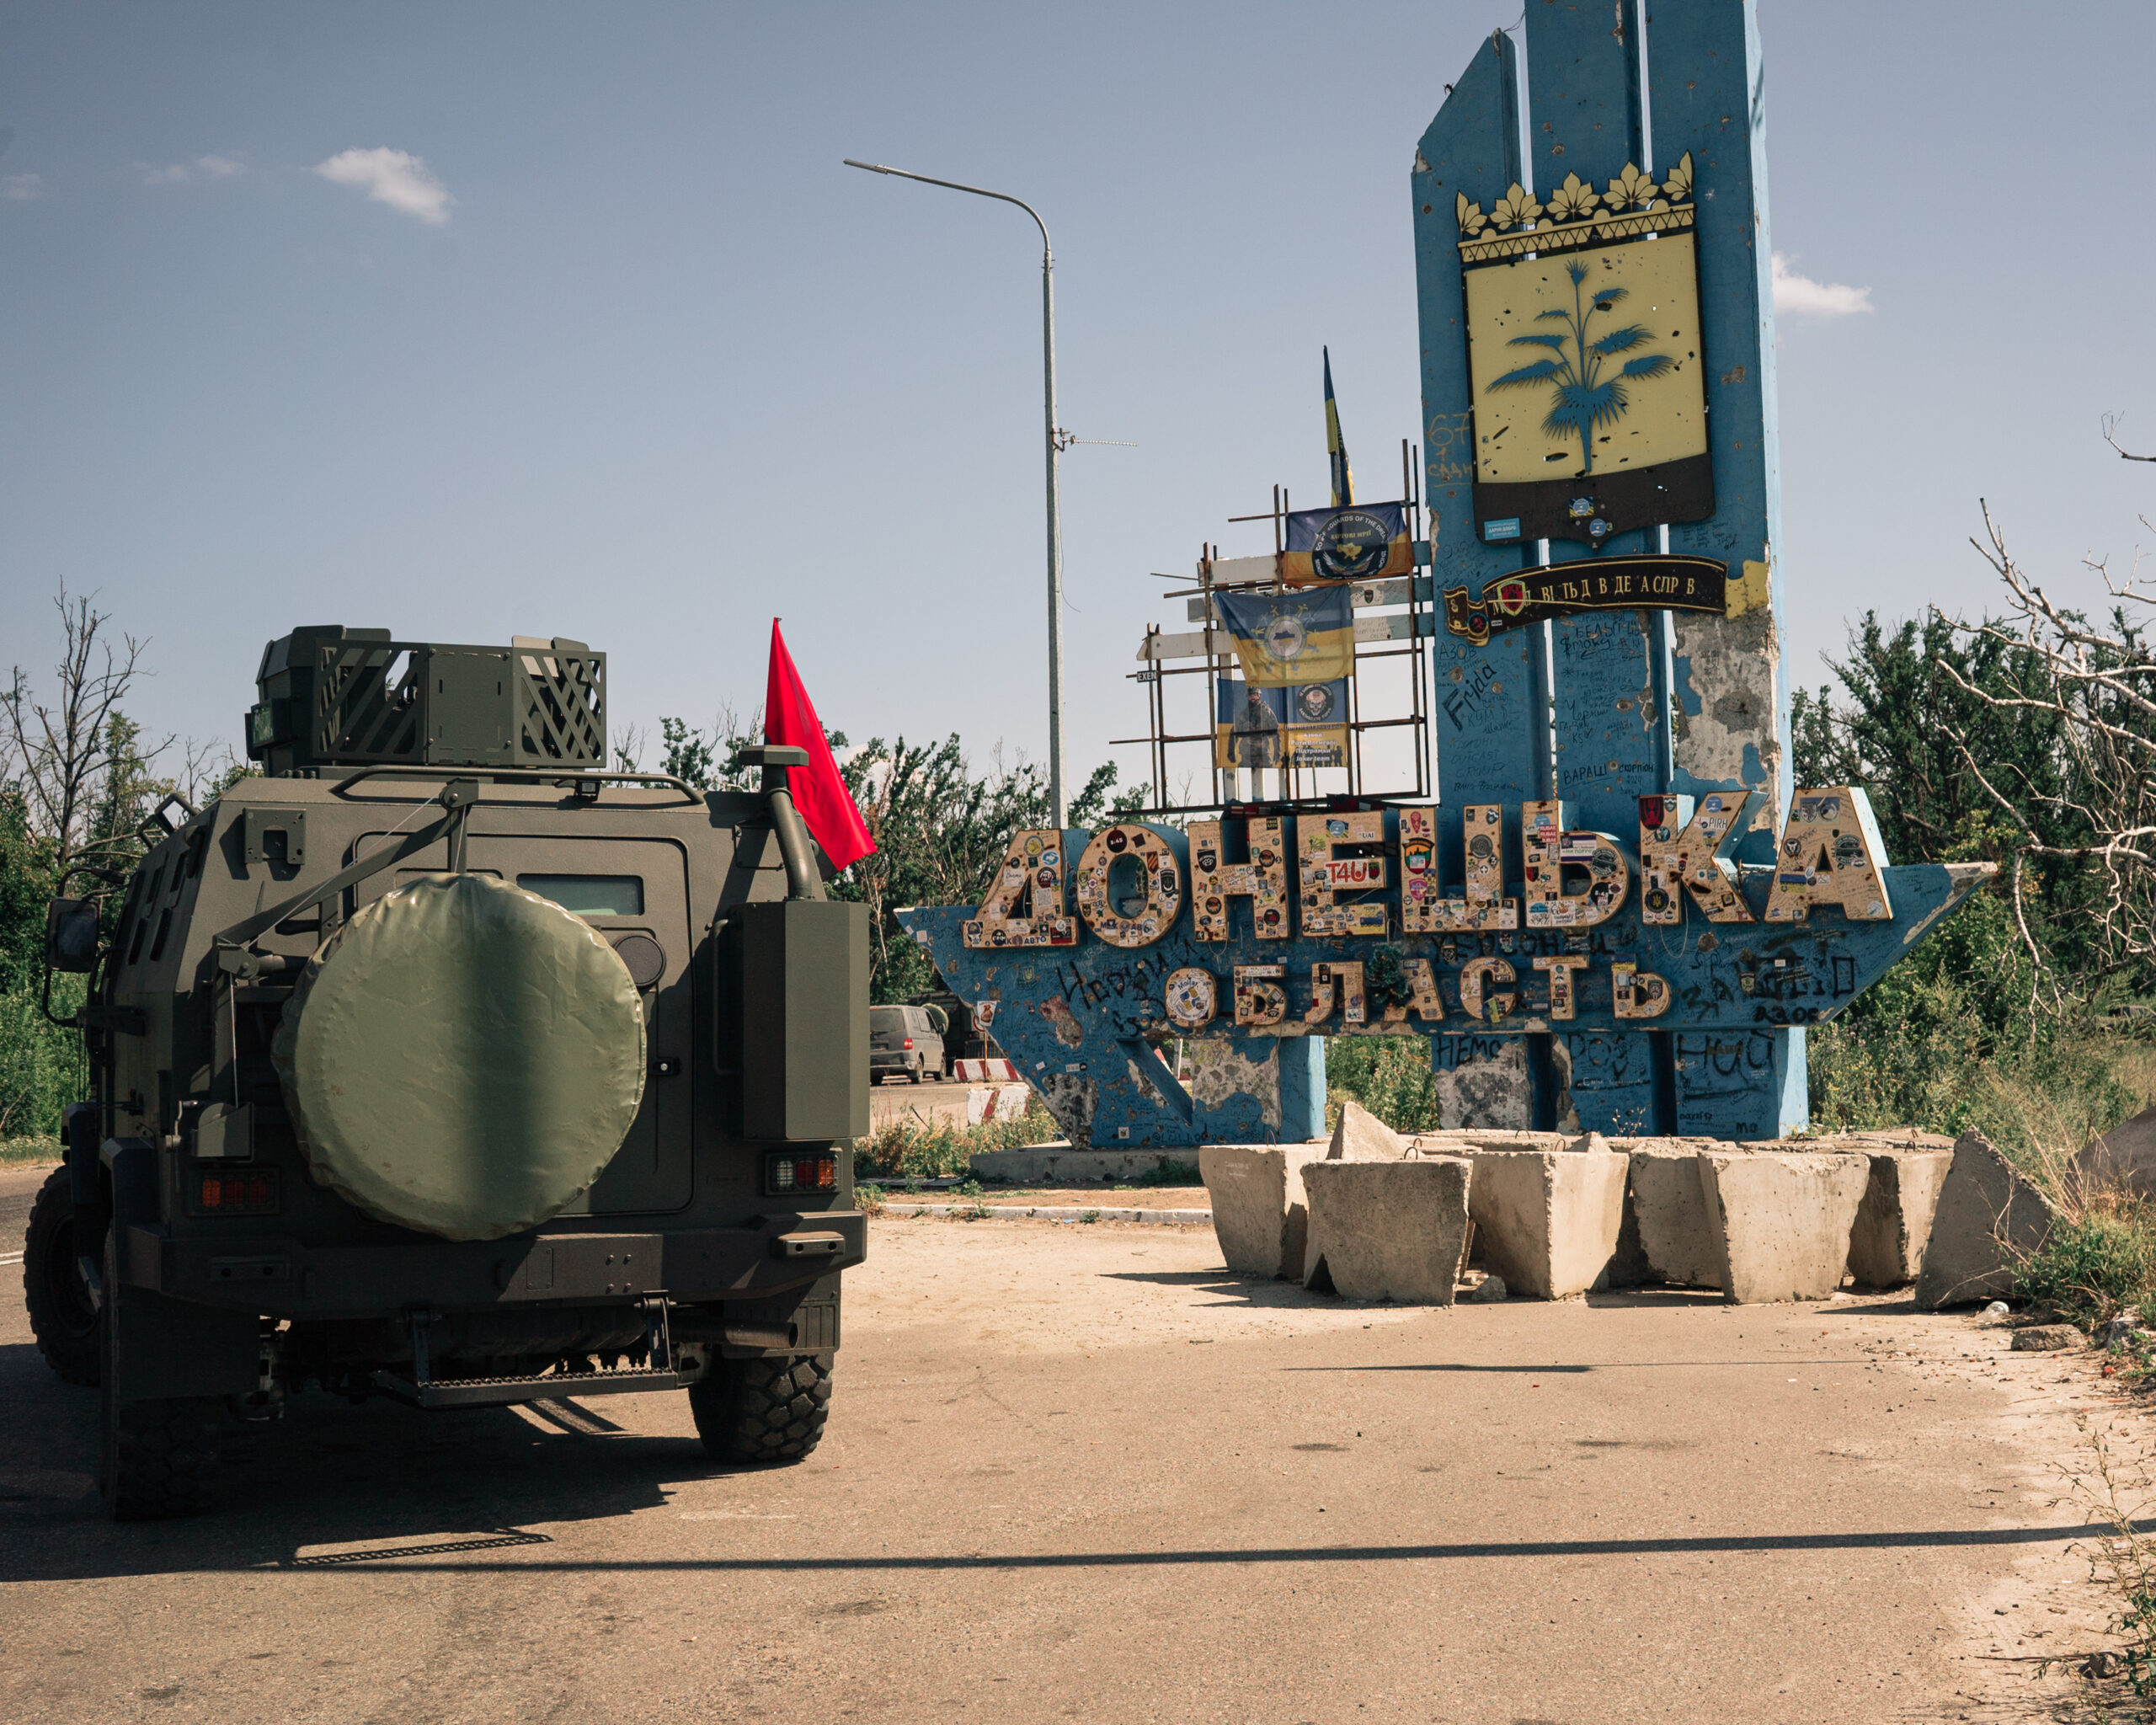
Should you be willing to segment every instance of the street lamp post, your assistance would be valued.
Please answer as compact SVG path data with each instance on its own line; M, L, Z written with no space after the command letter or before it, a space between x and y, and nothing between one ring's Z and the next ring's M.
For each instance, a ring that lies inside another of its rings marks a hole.
M1052 250L1044 222L1033 206L1010 195L846 158L844 165L1009 202L1024 210L1036 222L1043 236L1043 290L1049 722L1049 740L1051 816L1059 832L1067 825L1062 729L1062 653L1060 621L1062 590L1059 483L1060 435L1056 424Z

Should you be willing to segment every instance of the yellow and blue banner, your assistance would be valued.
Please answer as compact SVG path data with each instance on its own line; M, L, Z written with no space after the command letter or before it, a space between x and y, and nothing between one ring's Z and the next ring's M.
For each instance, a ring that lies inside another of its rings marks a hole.
M1276 768L1284 764L1304 767L1343 767L1348 764L1348 679L1260 688L1229 676L1216 684L1215 764L1223 768Z
M1324 395L1332 506L1338 508L1352 505L1353 501L1352 470L1340 425L1329 363L1329 349L1324 349Z
M1332 585L1281 591L1244 592L1215 590L1213 601L1231 635L1247 682L1260 688L1277 688L1331 681L1353 675L1354 665L1353 616L1349 591L1344 586Z
M1414 565L1408 511L1404 503L1392 502L1318 510L1294 511L1286 516L1286 547L1281 561L1281 578L1291 586L1327 581L1364 580L1411 574Z

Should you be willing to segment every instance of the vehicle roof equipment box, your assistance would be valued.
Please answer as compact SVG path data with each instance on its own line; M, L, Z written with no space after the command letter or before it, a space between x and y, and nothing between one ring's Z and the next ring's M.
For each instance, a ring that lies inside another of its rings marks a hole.
M260 698L246 718L247 753L269 773L307 775L329 766L445 766L590 768L606 765L605 654L573 640L515 638L508 648L396 641L387 630L318 626L298 628L267 646L257 676Z

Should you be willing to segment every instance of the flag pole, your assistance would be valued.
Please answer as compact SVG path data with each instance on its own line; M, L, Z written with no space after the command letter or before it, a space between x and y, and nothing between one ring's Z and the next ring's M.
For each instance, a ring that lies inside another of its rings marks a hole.
M1064 436L1056 424L1052 249L1044 222L1028 203L1010 195L878 164L844 158L844 165L889 176L898 177L1015 204L1035 220L1043 237L1043 288L1048 612L1049 798L1051 823L1059 833L1067 825L1063 725L1063 656L1060 625L1063 578L1059 525L1059 457Z

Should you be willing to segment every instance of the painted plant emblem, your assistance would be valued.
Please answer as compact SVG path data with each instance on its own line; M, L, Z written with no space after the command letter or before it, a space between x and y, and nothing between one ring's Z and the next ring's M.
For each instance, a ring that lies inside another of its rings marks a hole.
M1630 166L1600 192L1570 176L1544 203L1515 186L1486 215L1462 195L1458 209L1473 402L1474 496L1478 535L1489 542L1563 538L1600 547L1628 529L1703 519L1713 513L1712 460L1708 452L1690 158L1658 183Z
M1545 357L1491 380L1490 389L1502 390L1547 383L1550 403L1541 427L1550 437L1576 437L1580 446L1582 475L1594 473L1593 432L1617 425L1632 403L1627 381L1665 377L1677 364L1668 353L1634 353L1655 339L1645 324L1630 323L1593 336L1592 325L1627 298L1628 290L1614 284L1586 291L1589 270L1586 263L1572 259L1564 267L1573 289L1572 307L1553 307L1536 313L1537 322L1556 321L1561 327L1558 332L1532 332L1511 338L1509 346L1548 349ZM1568 515L1591 515L1593 510L1568 507Z

